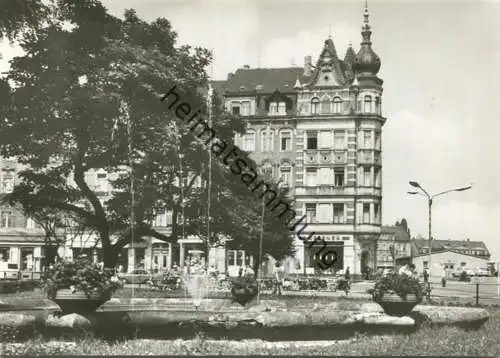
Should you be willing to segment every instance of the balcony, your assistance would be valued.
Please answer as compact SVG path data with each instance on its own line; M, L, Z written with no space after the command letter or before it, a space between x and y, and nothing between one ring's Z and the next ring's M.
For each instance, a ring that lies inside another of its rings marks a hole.
M326 165L333 164L347 164L347 156L345 150L323 149L314 150L312 149L306 149L304 152L304 164L328 164Z
M356 188L353 186L341 186L327 185L309 186L303 185L295 187L295 195L312 195L340 195L349 196L358 195L381 196L381 188L369 187L360 187Z
M300 186L296 187L295 195L341 195L346 194L346 188L342 186L326 185L321 185L317 186Z

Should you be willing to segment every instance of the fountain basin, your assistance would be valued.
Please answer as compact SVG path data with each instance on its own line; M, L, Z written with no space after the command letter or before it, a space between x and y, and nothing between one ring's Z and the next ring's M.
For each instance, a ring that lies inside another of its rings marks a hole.
M102 306L94 313L84 316L71 315L59 316L57 307L41 307L28 309L25 302L23 309L18 308L9 312L0 312L0 322L4 321L11 325L23 326L24 334L36 333L51 337L53 336L79 334L83 331L90 331L97 336L107 339L132 338L155 338L159 339L192 338L202 331L207 337L239 340L243 339L286 340L331 340L346 339L358 332L376 334L392 332L399 333L409 333L415 331L424 322L435 324L457 325L466 328L477 328L486 322L489 316L486 310L479 308L426 306L417 306L409 317L394 317L386 315L380 306L373 302L345 301L332 301L319 304L290 302L283 300L266 300L243 307L229 299L204 299L197 310L189 298L184 299L112 299Z

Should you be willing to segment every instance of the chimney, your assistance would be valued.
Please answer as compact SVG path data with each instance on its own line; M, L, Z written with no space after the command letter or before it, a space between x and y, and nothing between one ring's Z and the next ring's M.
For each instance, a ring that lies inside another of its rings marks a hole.
M248 65L244 65L243 68L244 69L248 70L249 68L250 70L250 66Z
M311 76L312 74L312 57L310 56L305 56L304 61L304 76Z

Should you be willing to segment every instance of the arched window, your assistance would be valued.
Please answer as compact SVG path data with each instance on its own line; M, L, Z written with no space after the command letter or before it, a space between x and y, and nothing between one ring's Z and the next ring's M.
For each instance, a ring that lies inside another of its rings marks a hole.
M261 168L262 175L266 178L272 178L273 174L273 169L272 165L268 162L265 162Z
M368 95L367 94L364 98L364 112L367 113L371 113L372 111L372 97Z
M333 101L333 113L340 113L341 111L341 109L342 101L340 97L335 97Z
M325 97L322 98L321 103L321 112L322 114L326 114L331 113L331 102L330 98L325 96Z
M319 114L319 108L320 102L318 98L316 97L311 100L311 114Z
M274 132L275 131L266 129L261 131L261 151L265 152L269 151L273 151L274 137Z
M242 149L245 151L255 151L255 132L253 131L249 131L243 135L243 142Z
M375 96L375 112L380 115L381 115L381 98L377 96L376 98Z

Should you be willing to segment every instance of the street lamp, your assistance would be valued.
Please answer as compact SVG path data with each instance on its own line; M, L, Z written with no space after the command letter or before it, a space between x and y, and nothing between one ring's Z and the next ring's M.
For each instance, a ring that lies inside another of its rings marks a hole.
M409 184L413 187L421 190L419 191L407 191L408 194L416 195L417 194L426 197L428 204L428 231L429 253L429 258L428 262L429 272L429 284L431 281L431 275L432 243L432 215L431 217L432 209L433 199L438 196L448 193L453 192L458 192L468 190L472 187L472 183L468 186L451 189L432 195L431 195L417 182L413 181L409 181Z

